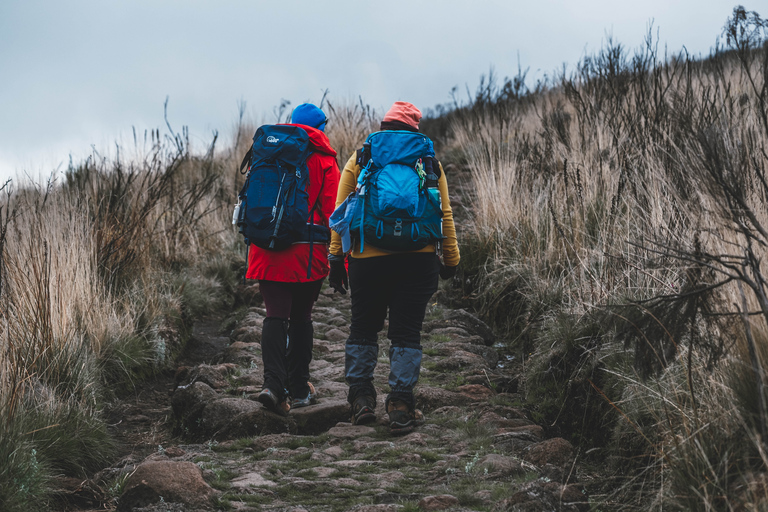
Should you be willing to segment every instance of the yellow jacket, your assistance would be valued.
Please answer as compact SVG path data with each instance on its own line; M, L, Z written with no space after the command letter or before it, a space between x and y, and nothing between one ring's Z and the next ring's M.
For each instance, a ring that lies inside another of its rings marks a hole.
M444 265L449 266L458 266L460 259L459 249L457 243L456 232L450 202L446 177L440 164L441 175L437 183L440 193L443 216L443 234L445 238L442 244ZM336 201L336 208L354 191L361 168L356 162L356 154L354 152L342 170ZM358 252L358 244L353 244L353 249L350 257L359 258L365 258L389 255L393 253L371 246L365 242L363 253ZM329 252L335 255L342 255L341 237L333 230ZM430 244L424 248L413 252L435 252L435 244Z

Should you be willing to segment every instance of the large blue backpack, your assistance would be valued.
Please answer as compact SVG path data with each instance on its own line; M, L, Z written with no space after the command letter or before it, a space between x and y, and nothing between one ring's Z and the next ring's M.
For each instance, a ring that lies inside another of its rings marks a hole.
M373 132L367 139L360 154L359 162L363 167L359 176L353 203L354 212L347 216L349 233L359 241L361 253L364 249L364 243L388 251L413 251L421 249L432 243L439 243L443 238L441 201L437 183L439 172L432 141L422 134L406 131L387 131Z
M282 250L295 243L305 242L314 243L329 243L331 234L327 227L315 224L313 213L318 204L309 205L309 172L306 162L311 150L308 133L300 127L287 125L266 125L259 128L254 135L253 144L243 160L241 170L248 164L248 173L239 197L240 203L236 222L247 243L269 250Z

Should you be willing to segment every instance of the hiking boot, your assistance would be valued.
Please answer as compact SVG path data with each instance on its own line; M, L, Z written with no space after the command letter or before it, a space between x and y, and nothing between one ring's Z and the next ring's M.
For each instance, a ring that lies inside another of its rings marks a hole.
M309 388L309 394L304 398L296 398L292 399L291 405L294 409L308 406L316 403L315 394L316 392L314 386L310 382L306 382Z
M287 398L280 402L279 403L277 397L269 388L264 388L258 396L257 399L264 407L273 412L280 415L285 416L287 415L291 408L291 404Z
M352 410L352 415L351 422L356 425L361 425L371 423L376 420L375 410L376 406L376 400L373 396L365 395L361 395L356 398L352 404L351 408Z
M424 417L420 410L416 409L411 410L409 406L405 402L391 398L387 406L387 411L389 418L389 423L390 433L394 435L401 435L413 431L416 426L423 423Z

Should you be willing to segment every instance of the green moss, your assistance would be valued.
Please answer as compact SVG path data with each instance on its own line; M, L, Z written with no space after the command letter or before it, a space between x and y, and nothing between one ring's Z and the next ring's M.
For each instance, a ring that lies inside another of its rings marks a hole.
M324 492L322 489L329 487L322 484L308 488L299 488L298 486L287 484L277 488L276 494L280 499L289 503L301 504L304 508L325 506L329 507L333 510L346 510L358 504L372 504L371 498L363 495L359 486L353 487L348 487L340 486L336 487L330 492Z
M294 436L284 443L280 444L279 446L294 450L301 447L313 449L314 448L326 444L330 436L326 433L316 436Z
M216 489L222 491L231 488L231 480L240 474L225 468L219 467L215 467L211 468L214 474L214 479L210 483L211 486Z

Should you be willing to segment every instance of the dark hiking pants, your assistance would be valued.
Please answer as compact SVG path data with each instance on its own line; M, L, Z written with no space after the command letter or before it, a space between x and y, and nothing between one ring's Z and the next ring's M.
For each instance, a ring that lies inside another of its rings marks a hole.
M262 280L258 281L268 317L264 320L262 331L262 359L264 367L264 387L268 388L282 400L287 390L292 397L304 398L308 395L309 365L312 359L313 339L313 328L311 318L312 308L318 297L323 280L304 283L288 283Z
M378 354L378 335L389 312L389 323L387 337L392 341L389 352L390 368L389 380L390 392L389 399L403 400L414 408L413 389L418 380L422 355L421 330L428 302L438 287L439 261L434 253L400 253L378 257L349 259L349 283L351 292L352 312L350 335L346 343L345 376L350 387L348 399L351 404L360 395L376 396L373 380Z

